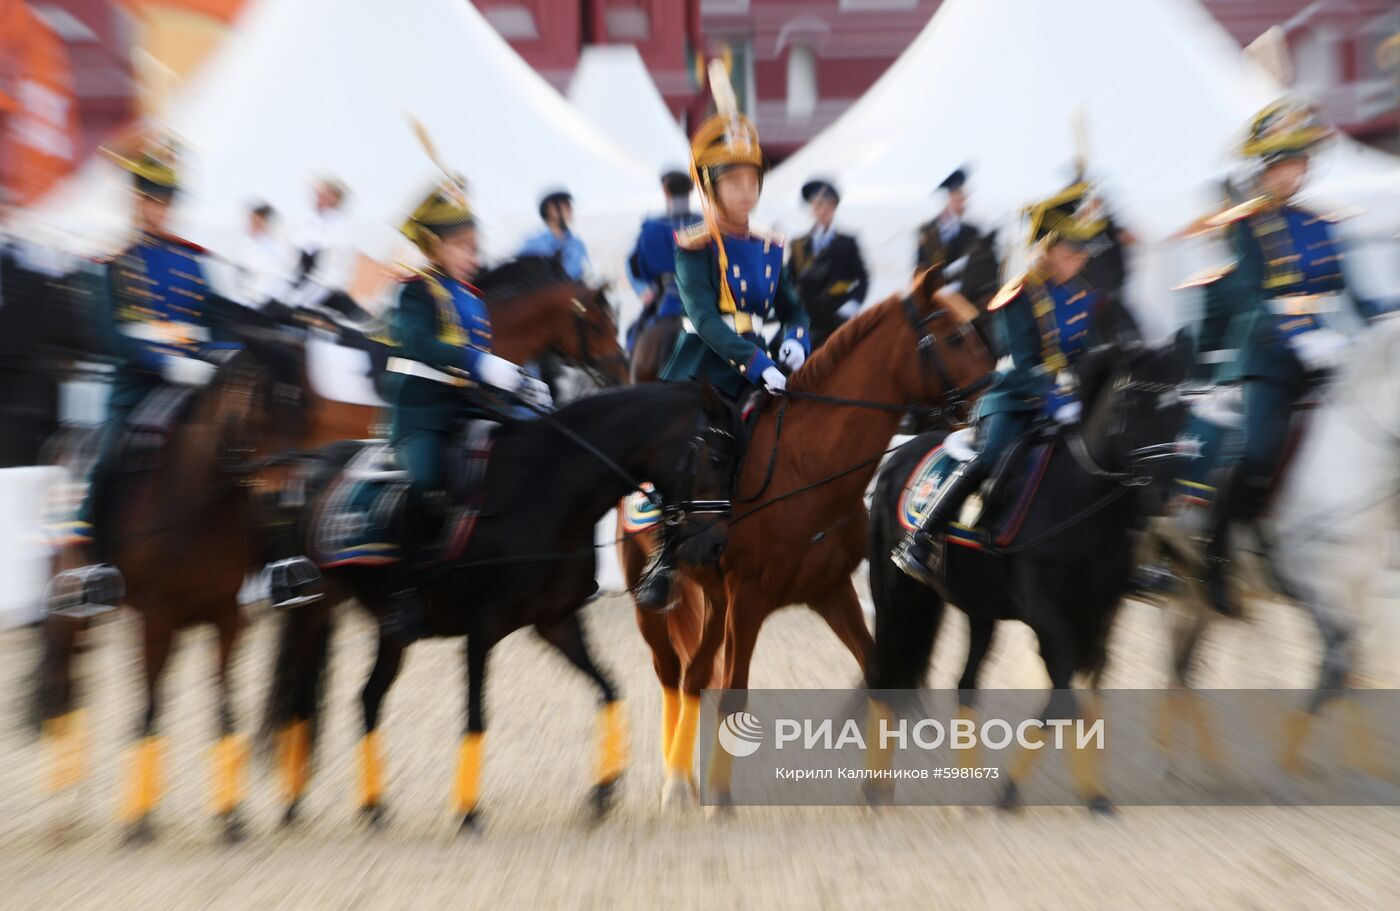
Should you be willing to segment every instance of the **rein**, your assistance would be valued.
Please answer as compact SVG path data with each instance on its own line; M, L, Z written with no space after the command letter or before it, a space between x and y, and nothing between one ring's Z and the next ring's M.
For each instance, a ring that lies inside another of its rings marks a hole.
M916 354L923 373L935 373L940 383L942 401L939 405L903 404L834 396L798 390L784 390L776 395L780 400L776 419L775 436L763 482L754 496L736 497L736 502L750 503L761 499L770 487L776 468L776 460L781 441L788 401L809 401L835 407L846 407L902 414L917 409L934 418L950 417L956 422L964 421L970 412L970 400L991 385L995 378L995 373L989 373L965 386L954 386L943 362L936 352L938 337L926 327L948 311L940 307L921 317L912 293L900 300L906 319L916 338ZM864 467L895 450L887 451L821 481L781 496L785 498L829 483ZM775 500L764 503L759 508L764 508ZM959 409L968 409L959 417ZM744 514L751 515L756 509Z

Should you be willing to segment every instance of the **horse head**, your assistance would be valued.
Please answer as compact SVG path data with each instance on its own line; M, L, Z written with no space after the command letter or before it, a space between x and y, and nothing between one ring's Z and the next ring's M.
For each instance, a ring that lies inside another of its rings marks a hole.
M601 385L613 387L628 382L628 359L619 339L616 314L603 288L591 288L571 278L555 258L530 256L508 261L479 276L477 282L488 305L501 356L521 364L532 361L549 352L588 372Z
M896 294L865 310L838 329L794 376L788 387L797 393L812 393L859 398L888 405L931 406L946 423L959 423L970 414L973 399L989 381L994 362L970 324L976 311L967 311L966 302L953 298L942 290L942 272L934 267L920 274L905 295Z
M1188 334L1183 330L1165 342L1154 346L1133 342L1104 345L1089 351L1076 365L1085 417L1083 433L1088 449L1098 464L1111 471L1129 473L1143 482L1166 480L1176 467L1175 460L1180 454L1175 440L1187 414L1187 405L1179 390L1192 362L1192 345Z

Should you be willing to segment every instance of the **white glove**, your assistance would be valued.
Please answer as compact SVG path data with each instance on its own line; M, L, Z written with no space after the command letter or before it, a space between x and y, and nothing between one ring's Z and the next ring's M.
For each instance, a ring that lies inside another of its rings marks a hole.
M209 383L217 369L214 364L195 358L170 355L165 357L162 363L162 375L170 383L189 386L203 386Z
M1328 369L1335 366L1340 360L1349 343L1347 337L1329 327L1325 327L1302 333L1290 340L1300 361L1309 369Z
M776 367L770 366L764 370L761 376L762 381L766 389L770 392L780 392L785 390L787 377Z
M519 366L505 359L493 354L483 352L478 358L476 366L479 379L485 384L513 393L519 390L526 375L521 370Z
M521 373L522 383L514 393L523 401L540 410L553 410L552 396L546 383L527 374Z
M847 321L853 318L860 310L860 302L853 300L849 300L836 310L836 316L843 321Z
M1053 416L1056 421L1061 424L1071 424L1077 422L1080 418L1082 411L1082 403L1076 400L1063 404L1056 409Z
M778 354L778 359L781 364L789 368L789 371L795 371L801 367L805 361L806 353L801 343L795 339L787 339L781 345Z

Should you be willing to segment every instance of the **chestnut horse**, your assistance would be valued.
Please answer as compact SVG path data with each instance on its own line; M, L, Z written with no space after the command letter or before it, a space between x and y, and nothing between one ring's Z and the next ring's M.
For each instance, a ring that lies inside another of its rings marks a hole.
M619 343L615 312L602 289L593 289L572 279L553 258L524 257L506 262L480 276L477 282L487 303L492 326L495 354L520 365L551 352L589 372L602 386L628 382L628 361ZM340 440L368 438L382 406L332 401L311 390L305 434L298 444L309 450Z
M234 647L246 621L235 599L248 570L258 562L261 551L251 489L264 454L289 446L300 423L300 397L295 394L299 361L292 342L253 329L238 332L244 346L221 365L207 388L185 393L168 387L156 392L173 412L188 409L188 415L164 431L165 443L152 446L151 431L129 432L122 446L122 481L99 488L95 513L104 559L118 567L125 581L124 603L141 614L145 699L132 770L121 812L131 839L145 841L153 835L151 816L159 796L164 747L159 734L160 682L178 631L208 622L217 628L218 742L215 749L214 808L230 841L241 837L243 741L236 733L229 669ZM56 790L75 783L82 771L78 747L84 737L73 685L73 659L91 615L68 608L61 575L50 588L50 611L42 625L43 653L36 677L34 710L54 755L48 784ZM60 569L74 563L74 554L60 554ZM185 407L173 401L182 394L192 395Z
M144 557L129 565L117 559L128 588L126 603L143 613L148 705L127 812L132 835L145 840L153 834L150 815L156 804L161 745L155 737L157 687L177 629L208 621L219 631L220 730L225 732L215 756L219 765L216 806L230 840L243 834L237 808L241 801L243 744L233 733L233 713L226 670L246 620L236 598L247 572L262 564L267 529L254 521L249 487L276 482L284 467L272 465L227 494L241 496L237 510L193 511L189 522L201 515L222 531L207 543L201 538L181 541L179 573L162 573L162 563ZM593 291L566 278L560 281L542 260L522 259L502 266L485 277L487 299L499 301L491 306L496 350L509 359L525 363L553 349L610 382L626 382L627 361L619 343L612 310L601 291ZM81 716L76 707L73 664L89 619L52 614L45 620L43 653L38 673L34 707L52 751L49 785L56 789L74 784L81 775ZM364 438L375 420L376 407L334 402L317 397L307 387L293 427L282 428L274 448L299 450L343 438ZM215 468L217 450L205 448L201 457L180 454L173 448L166 450L166 465L182 464L190 486ZM299 344L289 352L283 343L279 363L286 364L274 379L278 389L289 391L304 381L305 365ZM200 503L210 494L194 487L176 497L152 477L149 489L166 491L170 501ZM143 527L136 518L123 512L112 537L127 547L128 530ZM168 551L154 534L150 546L153 554ZM254 424L268 417L254 409Z
M682 330L682 320L680 316L658 316L650 319L638 333L632 356L632 382L638 384L659 381L661 371L675 350Z
M750 661L759 630L767 616L785 605L806 603L826 621L863 668L874 647L851 576L865 555L867 514L863 497L904 411L920 403L939 403L941 413L956 416L987 381L994 363L973 330L937 298L937 275L925 273L906 296L896 295L866 310L840 328L790 380L786 396L768 400L757 420L739 474L728 546L717 572L684 566L678 607L665 614L637 610L637 622L651 650L663 697L662 742L667 772L662 804L694 798L691 770L698 727L699 691L712 685L721 642L723 646L721 686L730 690L747 688ZM650 533L627 537L618 545L625 575L634 587L651 549ZM727 770L716 765L711 780L721 795L727 790Z

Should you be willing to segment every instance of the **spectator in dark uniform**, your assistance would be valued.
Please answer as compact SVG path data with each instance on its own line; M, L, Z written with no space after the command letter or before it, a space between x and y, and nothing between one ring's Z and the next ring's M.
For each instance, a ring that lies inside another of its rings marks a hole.
M811 205L814 221L811 232L792 241L789 265L798 295L811 319L812 348L817 348L841 325L856 314L864 301L868 290L869 278L857 241L853 236L837 232L832 224L840 199L839 192L831 181L815 178L802 187L802 198Z
M945 204L937 216L919 228L918 245L915 270L916 274L942 263L945 281L951 290L960 291L963 273L969 258L982 234L978 228L964 221L967 198L967 169L960 168L951 173L937 188L945 197Z

